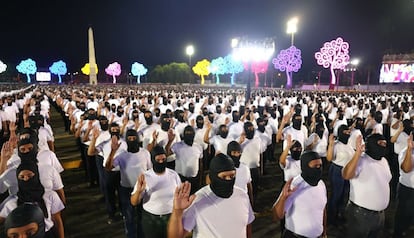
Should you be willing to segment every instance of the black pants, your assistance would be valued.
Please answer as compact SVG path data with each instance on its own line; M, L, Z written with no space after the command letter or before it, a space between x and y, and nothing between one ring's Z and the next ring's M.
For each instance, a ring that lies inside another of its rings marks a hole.
M384 211L373 211L359 206L355 204L350 201L348 204L346 212L347 218L347 226L346 233L345 237L362 237L373 238L380 237L384 227L385 217Z
M146 238L166 238L167 236L167 226L170 215L171 214L161 215L155 215L143 210L142 222L145 235Z
M257 200L258 187L260 178L260 168L250 168L251 176L252 180L251 184L252 182L253 202L253 209L255 208L255 204Z
M395 215L394 233L394 237L397 238L402 237L402 235L414 222L414 204L413 206L414 198L414 189L405 186L399 183L398 192L398 202L397 209Z

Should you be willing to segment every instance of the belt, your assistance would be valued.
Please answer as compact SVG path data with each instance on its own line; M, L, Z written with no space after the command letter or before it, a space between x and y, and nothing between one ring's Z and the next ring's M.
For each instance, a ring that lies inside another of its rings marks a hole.
M144 209L143 208L144 213L152 217L161 218L168 218L171 214L171 213L160 215L153 214L149 212Z
M365 212L372 214L380 214L384 213L384 210L378 211L372 210L359 206L353 202L351 201L349 201L349 204L355 207L364 211Z

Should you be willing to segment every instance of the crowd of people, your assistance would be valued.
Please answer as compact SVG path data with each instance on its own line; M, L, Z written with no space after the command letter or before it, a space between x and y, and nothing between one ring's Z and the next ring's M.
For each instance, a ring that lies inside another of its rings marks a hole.
M54 107L60 112L66 131L76 138L89 187L98 187L104 198L108 225L123 219L126 237L185 237L191 232L194 237L251 237L251 224L255 217L260 180L266 163L275 160L283 171L284 184L272 208L275 220L280 220L282 237L327 237L327 226L347 226L345 237L380 237L384 227L385 211L392 199L399 200L395 216L394 237L403 237L408 228L413 224L414 210L410 204L414 197L413 146L414 121L414 100L412 92L320 92L265 89L256 90L246 99L245 89L190 86L145 85L137 87L78 86L42 86L23 88L3 95L0 112L1 132L0 191L6 195L0 207L0 223L5 222L7 235L12 238L17 227L35 223L37 228L29 231L47 237L64 237L64 223L60 215L66 203L61 174L63 169L54 152L53 130L50 124L50 108ZM17 217L26 211L33 215L32 223L24 224ZM330 167L327 178L322 175L322 167ZM280 154L274 152L279 142L284 151ZM33 222L40 216L40 222Z

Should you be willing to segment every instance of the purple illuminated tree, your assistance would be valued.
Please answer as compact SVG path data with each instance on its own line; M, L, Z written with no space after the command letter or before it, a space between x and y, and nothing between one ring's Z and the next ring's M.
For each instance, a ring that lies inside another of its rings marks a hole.
M65 75L67 72L67 70L66 63L61 60L58 61L53 63L52 66L49 67L50 72L57 75L59 79L59 84L63 83L62 82L61 75Z
M296 46L292 46L287 49L281 51L276 58L273 59L272 62L274 65L275 69L277 69L283 72L285 71L286 73L287 79L286 88L290 89L291 87L292 89L292 77L291 73L294 72L298 72L298 71L301 67L302 62L301 55L301 50L295 47Z
M140 84L140 77L146 74L148 70L147 69L144 65L137 62L134 62L131 67L131 73L135 76L137 77L137 84Z
M230 73L231 75L231 85L234 85L235 81L235 74L243 72L244 69L243 64L242 62L234 59L233 55L229 55L224 58L224 60L226 65L227 73Z
M119 76L121 73L121 66L118 62L114 62L114 63L108 65L108 66L105 70L105 71L107 74L112 76L113 78L113 84L116 84L116 76Z
M217 58L212 60L209 67L209 71L213 74L216 75L216 84L219 84L220 82L219 75L225 74L227 72L226 65L225 61L223 57L219 57Z
M325 68L330 68L331 76L331 80L329 89L334 89L336 82L336 78L334 70L337 69L343 70L349 62L349 44L341 39L343 38L338 37L337 39L329 42L325 42L323 46L320 51L315 53L315 57L318 64L323 66Z
M30 59L22 60L19 65L16 66L17 71L23 74L26 74L27 78L27 83L31 83L30 74L35 74L37 70L36 62L29 58Z

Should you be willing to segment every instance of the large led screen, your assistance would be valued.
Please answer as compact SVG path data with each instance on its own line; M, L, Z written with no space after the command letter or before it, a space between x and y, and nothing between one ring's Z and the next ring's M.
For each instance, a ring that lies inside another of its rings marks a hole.
M49 72L36 72L36 80L40 82L47 82L51 81L51 73Z
M380 83L410 83L414 82L414 63L407 64L387 63L383 63L380 72Z

